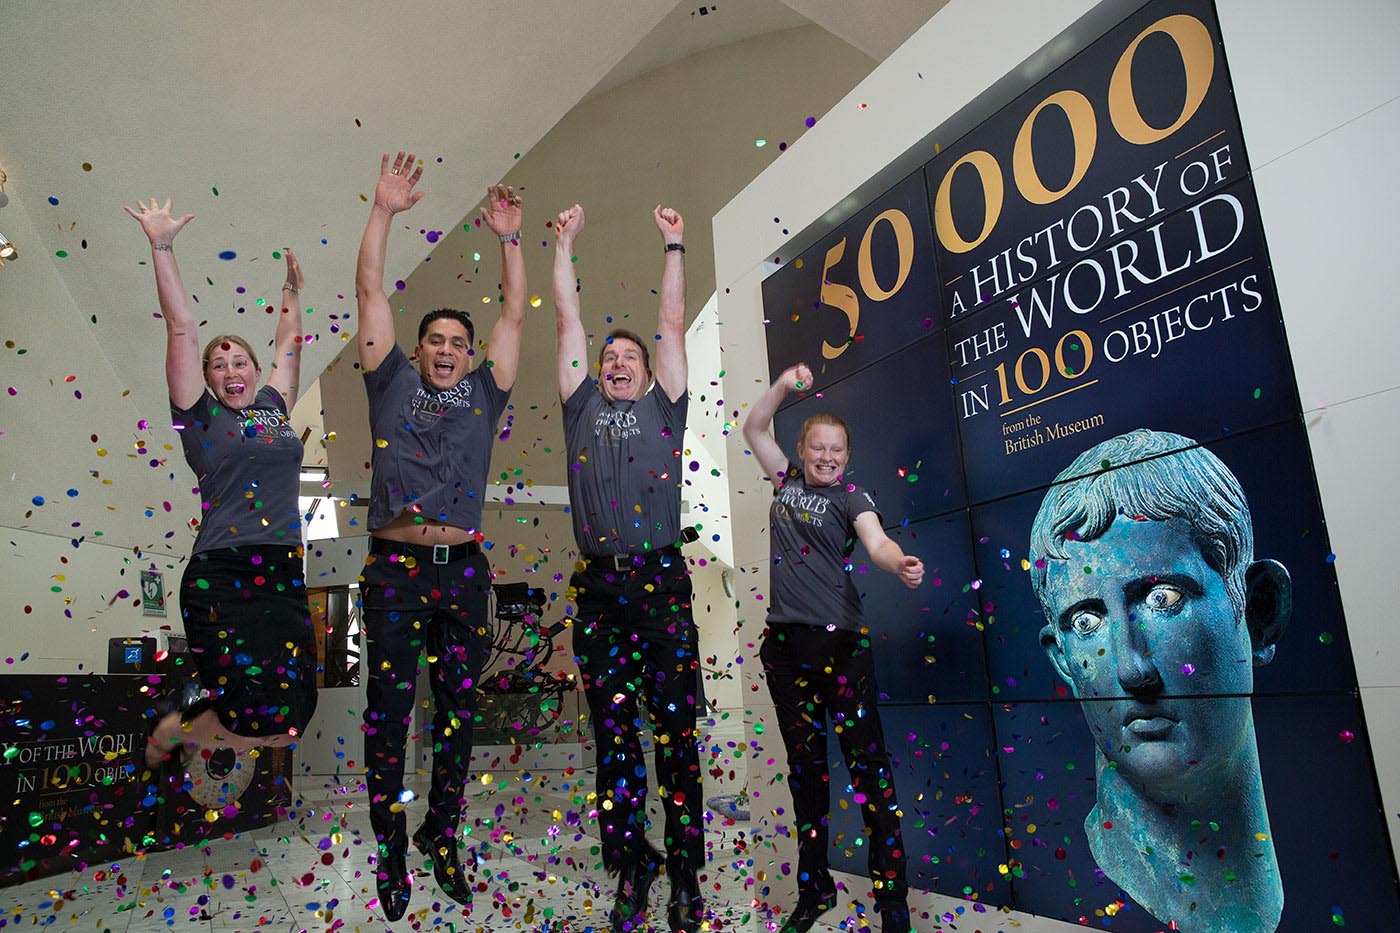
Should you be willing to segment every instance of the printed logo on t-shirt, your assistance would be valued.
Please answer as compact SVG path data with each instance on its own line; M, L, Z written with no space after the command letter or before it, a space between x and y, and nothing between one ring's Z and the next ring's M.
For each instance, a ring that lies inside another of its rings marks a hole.
M630 410L615 410L606 408L599 412L595 425L595 437L609 437L616 440L640 435L641 429L636 426L638 417Z
M822 527L823 521L821 517L826 514L830 505L830 500L823 495L805 492L800 486L785 486L778 495L777 503L792 519L814 527Z
M465 380L451 388L430 394L421 384L417 387L412 403L413 415L420 420L432 422L454 409L470 407L471 403L472 384Z
M292 438L296 436L287 417L281 411L274 409L245 409L243 423L245 436L263 438L269 442L284 438Z

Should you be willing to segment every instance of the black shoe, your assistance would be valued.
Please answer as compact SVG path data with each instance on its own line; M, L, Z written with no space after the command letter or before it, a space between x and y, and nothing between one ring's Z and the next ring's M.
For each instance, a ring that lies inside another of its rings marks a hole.
M472 903L473 895L470 885L460 863L456 846L452 840L445 840L440 843L434 841L426 825L419 827L413 838L413 843L420 852L431 860L435 879L440 890L459 904L468 905Z
M828 876L826 885L815 890L799 892L798 901L781 928L781 933L806 933L822 915L833 908L837 904L838 893L834 882Z
M644 857L642 861L634 861L619 872L618 885L611 921L612 933L641 933L645 928L645 918L650 887L658 875L658 862L653 858Z
M698 933L702 922L702 903L697 880L694 872L688 869L683 869L672 873L670 900L668 904L668 919L672 933Z
M911 914L906 902L901 901L897 903L888 903L880 905L881 925L881 933L913 933Z
M392 921L400 919L404 914L411 898L411 888L403 854L380 856L376 878L376 883L380 904L386 919Z

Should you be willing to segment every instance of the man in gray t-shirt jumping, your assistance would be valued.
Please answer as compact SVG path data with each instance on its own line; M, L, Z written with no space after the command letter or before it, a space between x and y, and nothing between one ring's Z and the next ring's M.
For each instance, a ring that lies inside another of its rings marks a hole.
M392 217L411 208L424 194L413 190L423 172L412 153L399 152L391 167L386 153L359 252L356 278L359 355L368 394L373 445L369 517L371 542L361 581L368 678L364 729L370 820L378 841L377 889L384 916L393 921L403 916L411 895L405 861L408 840L403 795L405 749L421 655L426 654L433 701L433 775L426 816L411 842L432 862L437 888L460 904L470 904L474 890L459 861L461 807L471 755L476 689L492 632L488 609L490 566L482 550L482 505L492 445L516 375L525 314L525 271L519 243L522 201L511 186L489 188L481 222L501 240L502 310L490 334L486 364L478 366L472 321L453 308L430 311L421 321L412 360L397 346L392 311L383 289L385 251Z
M702 921L697 871L703 864L701 779L696 741L698 659L689 574L679 548L681 458L688 402L685 339L683 219L676 211L657 205L652 215L664 244L654 375L644 338L626 330L613 330L600 352L597 388L588 377L586 337L580 314L573 259L574 241L584 224L583 208L576 204L558 215L553 273L559 389L564 409L571 513L581 562L570 583L577 606L574 646L589 706L597 752L599 818L605 869L619 875L612 921L614 933L644 930L648 891L662 859L646 840L646 769L642 757L639 697L644 699L655 735L655 775L665 812L665 857L671 889L667 918L674 933L694 933Z

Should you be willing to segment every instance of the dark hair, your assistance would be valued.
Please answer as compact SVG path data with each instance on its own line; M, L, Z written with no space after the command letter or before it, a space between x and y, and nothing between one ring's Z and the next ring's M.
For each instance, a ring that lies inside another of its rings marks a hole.
M645 370L650 374L651 371L648 346L640 335L624 328L616 328L609 333L598 355L598 368L601 369L603 356L608 346L612 344L616 338L627 339L637 345L642 355Z
M429 312L423 316L418 329L418 342L421 343L431 323L439 319L448 318L455 320L463 325L467 332L469 344L474 343L474 327L467 312L449 308L441 308Z

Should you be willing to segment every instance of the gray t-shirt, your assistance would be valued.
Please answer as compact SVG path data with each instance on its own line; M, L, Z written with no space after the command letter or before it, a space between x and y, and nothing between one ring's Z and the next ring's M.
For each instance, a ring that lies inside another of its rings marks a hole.
M171 404L172 423L179 433L186 461L195 473L202 502L201 524L193 549L194 554L230 547L275 544L301 545L299 474L304 448L289 422L284 399L274 388L264 385L257 393L251 406L243 409L226 408L206 389L191 408L183 410Z
M485 485L495 431L510 394L498 387L488 364L479 366L452 388L438 392L428 387L400 348L395 345L378 368L363 374L369 400L371 430L373 438L371 491L368 524L371 531L391 523L403 510L475 532L480 528Z
M845 482L823 487L807 487L801 467L789 463L783 487L776 491L770 510L770 535L771 549L769 622L798 623L858 631L863 623L859 592L851 577L849 559L856 543L855 518L866 512L879 512L867 490Z
M658 384L639 400L608 402L592 380L584 379L563 405L564 426L569 464L568 485L574 534L580 550L586 556L638 554L677 543L680 533L681 454L688 408L688 392L673 403Z

